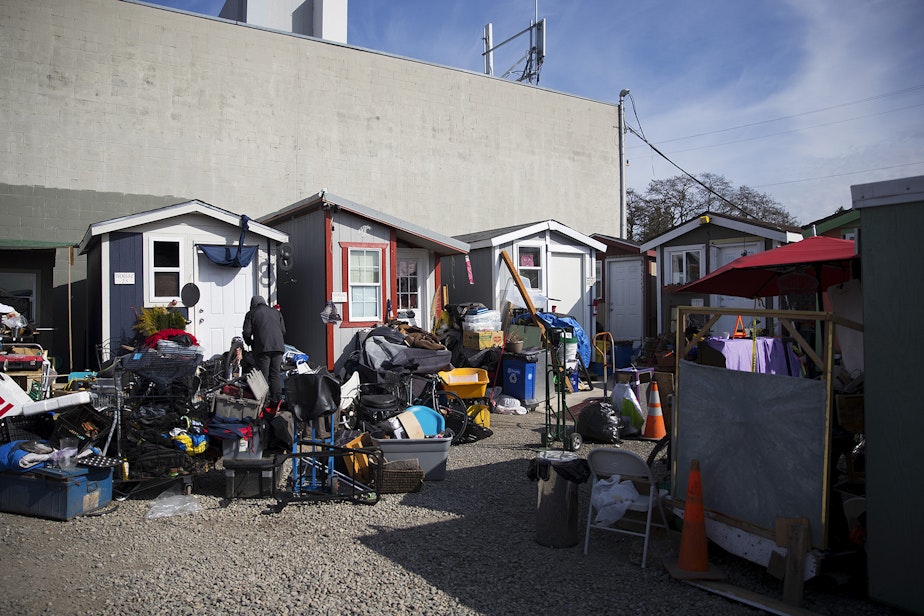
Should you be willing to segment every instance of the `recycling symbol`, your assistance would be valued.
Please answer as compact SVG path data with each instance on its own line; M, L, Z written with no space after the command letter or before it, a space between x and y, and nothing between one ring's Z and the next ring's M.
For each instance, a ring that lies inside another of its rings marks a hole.
M515 371L509 371L508 374L507 380L512 384L516 383L518 379L518 373Z

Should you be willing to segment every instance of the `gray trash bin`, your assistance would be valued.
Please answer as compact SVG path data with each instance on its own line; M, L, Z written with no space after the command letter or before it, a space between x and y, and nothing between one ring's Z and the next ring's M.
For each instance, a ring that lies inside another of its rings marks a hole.
M555 465L567 463L580 459L576 453L550 450L537 453L538 493L536 515L536 542L544 546L556 548L570 547L579 543L578 524L578 506L579 484L564 477L555 470Z

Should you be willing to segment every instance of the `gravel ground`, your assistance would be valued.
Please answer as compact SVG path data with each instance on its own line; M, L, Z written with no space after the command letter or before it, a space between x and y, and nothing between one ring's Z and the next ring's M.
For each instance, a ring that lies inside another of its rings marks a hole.
M663 567L662 559L676 559L680 535L657 532L649 549L648 568L641 569L641 539L594 532L589 555L581 553L589 484L580 486L580 544L570 548L550 549L535 542L537 484L527 478L528 463L536 456L545 419L541 409L523 416L492 415L493 438L451 448L445 481L426 482L419 493L386 495L374 506L334 502L292 504L272 514L273 499L224 499L224 474L216 469L200 477L194 493L201 512L147 520L151 500L131 497L104 515L78 517L67 523L0 513L0 614L369 614L533 614L544 613L675 614L760 614L759 610L674 580ZM882 615L901 613L858 596L863 584L836 584L825 576L806 582L802 607L823 615ZM728 582L779 601L783 584L760 568L710 545L710 563L724 571ZM646 456L652 445L643 441L625 441L622 446Z

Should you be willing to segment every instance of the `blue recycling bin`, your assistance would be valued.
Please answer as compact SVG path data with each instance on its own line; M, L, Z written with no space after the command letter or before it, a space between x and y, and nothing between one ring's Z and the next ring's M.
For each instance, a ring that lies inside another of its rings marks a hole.
M534 401L536 396L536 379L538 354L532 353L510 353L503 356L503 378L502 389L504 394L514 397L524 402Z

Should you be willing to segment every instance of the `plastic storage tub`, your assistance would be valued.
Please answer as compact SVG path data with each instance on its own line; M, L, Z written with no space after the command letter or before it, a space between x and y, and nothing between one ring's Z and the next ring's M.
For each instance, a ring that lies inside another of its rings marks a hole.
M386 462L401 460L417 459L421 469L424 473L424 479L430 481L441 480L445 479L446 467L452 438L427 438L425 439L373 439L374 443L382 452Z
M236 439L221 439L222 447L222 457L226 460L251 460L263 458L264 447L261 435L261 430L254 426L253 431L253 435L251 439L238 438Z
M489 381L487 371L480 368L457 368L450 371L442 371L438 373L441 380L443 389L457 394L459 397L467 399L484 397L487 385Z
M225 482L225 498L256 498L273 496L276 474L275 460L271 458L228 460L224 461Z
M61 520L67 520L111 504L112 495L112 468L79 467L69 470L54 468L36 468L27 472L0 472L0 511Z
M503 357L503 393L516 398L524 402L536 400L536 373L537 363L533 361L527 361L524 356L520 355L516 357Z

